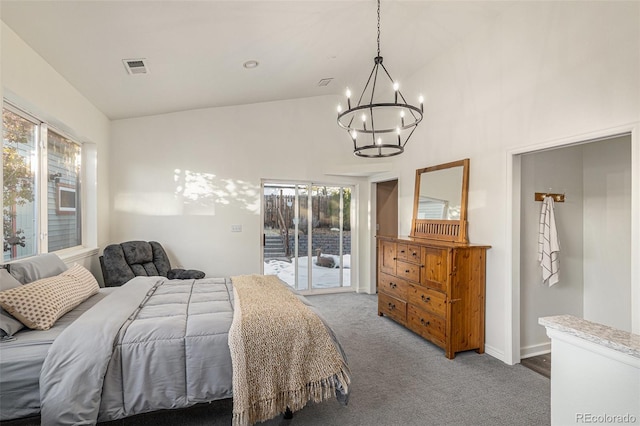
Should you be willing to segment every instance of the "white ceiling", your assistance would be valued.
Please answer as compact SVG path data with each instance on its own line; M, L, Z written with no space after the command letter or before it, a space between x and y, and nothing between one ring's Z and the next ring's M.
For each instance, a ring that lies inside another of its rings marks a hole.
M0 15L3 21L110 119L119 119L206 107L224 106L343 93L346 86L357 87L364 84L376 55L376 2L371 0L307 1L115 1L70 1L66 0L26 1L1 0ZM381 53L392 76L401 82L426 64L429 60L493 19L512 3L491 1L400 1L383 0L381 7ZM145 58L150 71L147 75L128 75L121 60L131 58ZM256 59L260 64L256 69L243 69L243 62ZM318 87L318 81L324 78L334 78L327 87Z

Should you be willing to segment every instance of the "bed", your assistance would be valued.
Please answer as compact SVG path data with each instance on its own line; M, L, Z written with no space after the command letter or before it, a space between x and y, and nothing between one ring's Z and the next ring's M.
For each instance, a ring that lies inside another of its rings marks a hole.
M38 415L40 411L40 401L39 382L41 369L48 350L54 340L63 330L83 313L102 299L114 289L103 289L63 317L50 330L32 330L24 329L15 334L13 338L0 343L0 421Z
M14 334L15 340L0 343L0 421L40 413L42 424L85 424L118 419L145 412L185 407L204 402L234 397L233 422L238 425L247 425L270 418L289 409L296 411L310 401L320 401L334 397L346 405L350 380L346 358L335 336L304 298L291 292L277 277L252 275L227 278L206 278L198 280L170 280L160 277L136 277L121 287L100 290L57 321L51 329L43 331L24 330Z

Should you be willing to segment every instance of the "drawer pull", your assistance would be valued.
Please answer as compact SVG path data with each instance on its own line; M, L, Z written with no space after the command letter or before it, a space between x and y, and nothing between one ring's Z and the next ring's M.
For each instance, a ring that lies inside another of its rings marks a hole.
M420 323L425 326L429 326L430 325L430 321L426 320L425 321L422 317L420 320Z
M389 283L389 284L392 289L395 289L397 286L397 284L392 282Z
M388 304L388 308L391 310L395 309L395 304L394 304L390 302Z
M400 253L405 253L405 250L401 250Z
M415 256L413 257L417 256L417 252L412 252L412 256Z
M409 273L411 271L409 270L405 270L405 273Z
M426 303L430 302L431 298L429 296L425 296L424 293L422 296L421 294L422 301Z

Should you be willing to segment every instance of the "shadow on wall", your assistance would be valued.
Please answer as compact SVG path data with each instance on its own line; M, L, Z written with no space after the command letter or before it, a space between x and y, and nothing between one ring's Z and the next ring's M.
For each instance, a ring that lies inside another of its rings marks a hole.
M217 178L215 174L176 169L175 168L172 185L176 186L173 192L152 191L120 193L115 196L114 207L116 211L125 212L149 216L183 216L187 215L200 216L214 216L216 212L216 205L227 205L234 204L252 213L259 214L260 208L260 187L245 181L239 180Z

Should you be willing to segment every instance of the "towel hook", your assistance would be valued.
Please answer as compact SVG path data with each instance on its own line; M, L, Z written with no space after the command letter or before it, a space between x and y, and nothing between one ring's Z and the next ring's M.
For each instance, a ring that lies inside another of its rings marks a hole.
M537 201L543 201L545 197L549 196L553 198L554 202L564 202L565 200L565 195L564 191L562 194L557 193L553 193L551 192L551 188L549 188L549 192L541 193L543 192L536 192L535 195L534 200Z

